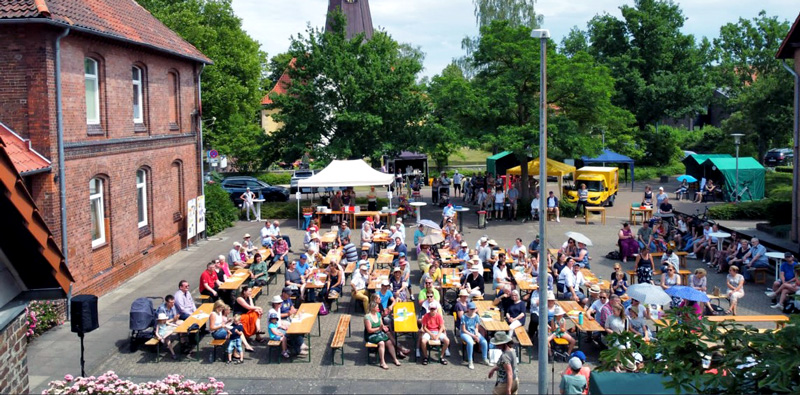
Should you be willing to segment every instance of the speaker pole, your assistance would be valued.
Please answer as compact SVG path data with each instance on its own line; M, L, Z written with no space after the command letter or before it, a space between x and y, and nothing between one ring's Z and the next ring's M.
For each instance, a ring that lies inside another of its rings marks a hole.
M80 363L81 367L81 377L86 377L85 370L84 349L84 332L79 332L78 335L80 339L81 349Z

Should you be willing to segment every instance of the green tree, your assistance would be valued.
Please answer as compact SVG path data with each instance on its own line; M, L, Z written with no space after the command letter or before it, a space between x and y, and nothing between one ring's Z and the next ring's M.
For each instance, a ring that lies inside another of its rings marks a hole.
M474 12L478 26L481 27L489 25L492 21L499 20L504 20L515 26L525 26L532 29L538 27L542 21L542 15L536 13L535 8L536 0L473 0L473 4L475 8Z
M589 52L589 38L587 33L579 29L575 26L570 31L562 40L561 44L560 53L570 57L580 52Z
M139 3L165 24L213 60L215 64L205 67L202 78L203 100L203 119L217 118L212 126L204 130L204 143L207 148L213 148L234 158L238 168L247 171L254 171L259 165L260 142L263 138L259 123L260 100L263 96L264 78L266 74L267 56L260 48L259 43L248 35L241 27L241 19L234 15L230 0L140 0Z
M710 45L706 40L697 45L693 36L681 33L685 19L678 5L669 0L635 0L633 6L620 6L622 16L621 20L607 14L595 16L589 23L590 51L600 62L609 66L616 81L617 94L614 99L614 103L631 111L635 115L639 129L644 129L645 125L660 121L666 117L679 118L702 111L710 96L711 88L704 72L709 56Z
M767 17L766 12L762 11L751 20L741 18L735 23L728 23L720 28L720 37L713 40L716 65L712 71L718 86L725 88L729 98L726 104L731 112L731 117L723 123L723 129L728 133L738 132L745 133L744 144L754 144L758 159L763 159L767 149L772 145L787 145L791 139L791 111L792 105L791 90L785 88L792 83L789 74L784 72L779 61L773 58L789 28L789 21L779 21L777 16Z
M339 11L332 15L332 29L326 32L310 27L305 34L293 38L289 52L296 60L296 65L288 69L292 82L286 95L275 95L271 97L280 113L274 118L284 126L269 137L263 157L269 162L279 159L292 160L308 150L318 159L369 157L375 164L382 154L391 154L406 148L416 138L427 109L423 95L416 83L416 76L422 69L422 54L418 49L397 43L386 32L378 31L367 42L361 34L349 40L345 37L345 18Z

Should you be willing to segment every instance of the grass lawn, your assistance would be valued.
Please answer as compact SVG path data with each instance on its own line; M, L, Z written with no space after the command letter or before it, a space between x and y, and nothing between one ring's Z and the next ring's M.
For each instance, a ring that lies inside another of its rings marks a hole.
M480 150L475 150L467 148L463 148L448 157L448 166L452 167L456 167L464 165L486 165L486 158L492 155L491 152Z

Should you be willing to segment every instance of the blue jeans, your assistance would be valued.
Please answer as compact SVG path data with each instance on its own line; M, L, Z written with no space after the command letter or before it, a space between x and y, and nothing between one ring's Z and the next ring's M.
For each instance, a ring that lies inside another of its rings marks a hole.
M693 247L694 239L692 238L690 236L686 242L686 246L683 249L683 251L688 252L692 251L692 245Z
M466 351L468 363L473 361L473 353L475 342L473 338L465 333L461 333L461 338L466 344ZM488 344L485 338L479 333L477 334L482 354L484 360L488 360Z

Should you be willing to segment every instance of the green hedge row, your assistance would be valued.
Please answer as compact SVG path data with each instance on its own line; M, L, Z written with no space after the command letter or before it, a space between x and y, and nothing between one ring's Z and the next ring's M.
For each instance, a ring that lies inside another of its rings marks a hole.
M793 173L793 168L790 166L777 166L779 167L775 167L775 172L784 173Z
M205 188L206 208L206 225L208 235L213 235L218 233L228 227L232 226L233 222L238 218L238 210L234 205L230 198L228 193L217 183L212 184L206 184Z
M714 206L709 209L710 216L714 219L727 220L752 220L767 219L771 225L780 225L790 223L791 204L791 200L780 200L767 198L759 201L732 203Z
M292 172L287 172L275 173L271 172L269 173L264 173L256 176L256 178L267 183L271 185L289 185L291 181Z
M683 174L685 173L685 166L681 163L673 163L668 166L662 167L635 167L635 175L636 179L641 181L654 179L658 179L660 176L665 175L671 176Z

